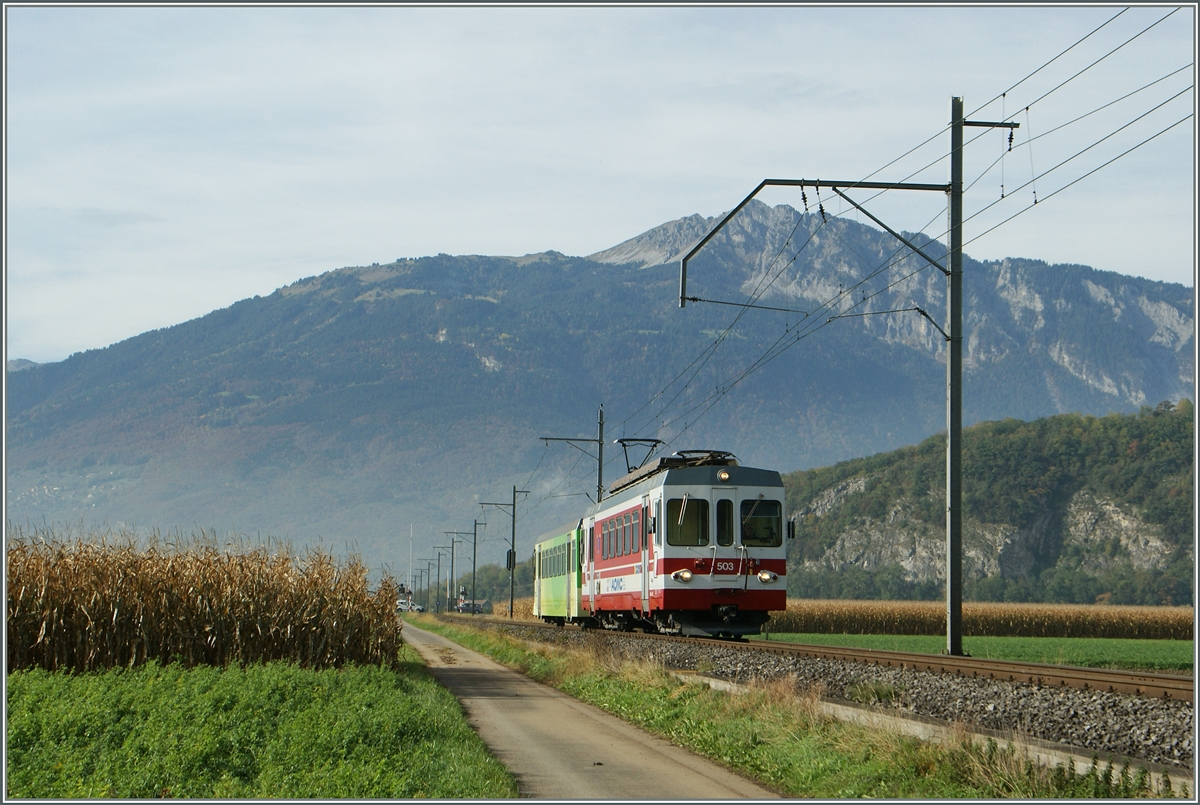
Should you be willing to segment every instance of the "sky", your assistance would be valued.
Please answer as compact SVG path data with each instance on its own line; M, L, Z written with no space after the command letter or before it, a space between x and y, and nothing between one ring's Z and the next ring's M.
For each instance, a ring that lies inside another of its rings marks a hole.
M963 96L969 120L1018 121L1009 152L1006 130L967 129L965 252L976 259L1037 258L1195 286L1196 254L1195 7L1011 7L201 7L7 7L5 11L5 357L47 362L185 321L333 268L436 254L593 254L668 221L698 213L712 217L732 208L764 178L947 182L950 97ZM939 193L862 193L856 199L894 229L943 235L946 197ZM770 191L762 200L802 207L798 192ZM826 210L868 222L824 193Z

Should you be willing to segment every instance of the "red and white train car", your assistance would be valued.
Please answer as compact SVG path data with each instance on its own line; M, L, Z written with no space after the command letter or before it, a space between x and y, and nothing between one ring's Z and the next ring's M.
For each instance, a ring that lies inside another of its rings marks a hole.
M786 609L786 562L784 488L779 472L740 466L732 453L708 451L684 451L657 459L617 480L610 486L611 496L594 506L581 523L579 563L570 569L578 573L578 616L588 624L623 630L640 628L687 635L734 636L758 633L772 611Z

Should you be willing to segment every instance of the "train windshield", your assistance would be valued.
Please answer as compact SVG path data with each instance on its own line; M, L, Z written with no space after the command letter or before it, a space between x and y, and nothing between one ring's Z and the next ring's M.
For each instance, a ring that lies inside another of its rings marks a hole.
M779 547L782 543L782 507L779 501L759 499L742 501L741 508L742 534L742 544L749 547Z
M703 546L709 544L709 501L690 498L683 499L669 499L667 507L667 541L670 546Z

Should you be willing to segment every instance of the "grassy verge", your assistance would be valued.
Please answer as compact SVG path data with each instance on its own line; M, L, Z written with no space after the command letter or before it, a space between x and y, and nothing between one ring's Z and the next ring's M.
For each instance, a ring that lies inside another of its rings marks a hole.
M1152 640L1105 638L968 637L963 637L963 649L973 657L1070 665L1083 667L1175 671L1192 671L1194 663L1194 640ZM821 645L929 653L939 653L945 649L945 636L929 635L791 634L773 634L771 640Z
M754 686L748 694L735 696L712 690L701 684L681 682L655 664L616 660L601 650L573 651L529 645L494 632L445 625L428 616L413 616L414 624L441 634L684 747L715 760L794 797L840 798L873 797L906 799L1019 797L1036 798L1152 796L1145 773L1095 767L1082 777L1067 769L1050 770L1038 767L1014 752L964 743L941 747L885 731L839 722L821 713L817 692L797 693L788 680Z
M165 796L199 798L492 798L517 796L515 781L466 723L457 701L416 660L399 663L395 671L367 665L315 671L284 663L225 668L146 665L138 668L79 674L31 670L8 674L7 798L137 798Z

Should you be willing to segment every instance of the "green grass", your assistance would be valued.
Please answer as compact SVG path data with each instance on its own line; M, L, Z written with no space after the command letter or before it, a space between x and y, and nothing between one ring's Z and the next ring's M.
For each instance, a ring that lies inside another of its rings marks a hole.
M456 700L417 661L402 663L396 672L369 665L312 672L284 662L228 669L155 665L78 675L32 670L8 675L7 798L141 798L162 796L200 798L493 798L517 796L516 782L467 724Z
M1070 665L1084 667L1192 672L1194 661L1194 641L1124 639L995 637L963 637L963 650L973 657ZM822 645L940 654L945 648L946 640L943 636L897 635L805 634L770 634L770 640Z
M815 695L794 692L786 682L759 684L743 695L730 695L699 684L682 682L652 663L621 661L600 651L582 652L522 643L496 632L445 625L428 616L415 616L414 623L459 642L670 741L726 765L789 796L825 798L869 797L924 800L938 798L1052 798L1150 796L1146 773L1094 766L1087 775L1077 776L1073 770L1040 768L1013 751L964 743L950 746L926 743L888 731L843 723L822 714Z

